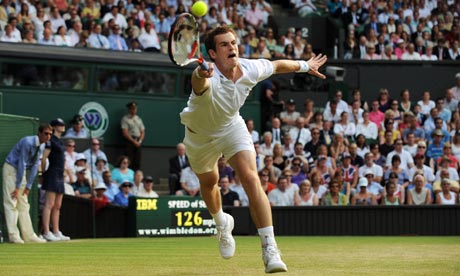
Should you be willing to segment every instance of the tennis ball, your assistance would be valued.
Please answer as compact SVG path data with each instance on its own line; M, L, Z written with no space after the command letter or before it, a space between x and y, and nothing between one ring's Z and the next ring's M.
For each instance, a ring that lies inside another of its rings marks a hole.
M191 10L194 15L198 17L202 17L207 13L208 7L206 3L202 1L196 1L192 6Z

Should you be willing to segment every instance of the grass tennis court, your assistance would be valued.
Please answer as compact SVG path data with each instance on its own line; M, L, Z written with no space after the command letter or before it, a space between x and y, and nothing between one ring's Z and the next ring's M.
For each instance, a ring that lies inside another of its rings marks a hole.
M68 242L18 245L10 244L0 244L0 274L4 276L52 275L67 276L91 276L124 275L128 276L167 275L265 275L261 258L259 237L236 237L237 246L235 257L229 260L224 260L220 258L215 237L105 239L87 240L75 240ZM284 258L290 272L275 275L444 275L460 275L460 237L278 237L278 243Z

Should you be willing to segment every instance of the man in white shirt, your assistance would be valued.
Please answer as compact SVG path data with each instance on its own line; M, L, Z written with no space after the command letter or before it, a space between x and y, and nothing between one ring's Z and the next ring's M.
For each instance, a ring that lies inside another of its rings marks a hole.
M271 205L272 206L294 206L294 195L290 192L287 189L289 185L288 180L285 176L280 176L278 179L277 188L273 190L268 194L268 198Z
M177 195L199 196L200 187L200 183L198 178L194 172L191 168L192 167L187 167L182 170L181 175L180 181L182 189L177 191L176 194Z
M291 136L291 139L294 139L294 143L301 143L303 147L307 143L312 139L310 130L306 128L305 127L305 121L304 117L300 117L296 119L295 127L292 127L289 132Z
M147 176L145 177L144 177L142 182L143 184L143 189L139 189L139 192L137 193L137 197L153 198L157 198L159 197L157 193L154 191L153 190L153 183L154 185L153 179L151 176Z
M338 109L342 111L347 111L349 110L349 106L347 102L343 100L343 93L341 90L337 90L334 96L334 99L337 103L337 109ZM330 109L330 101L328 101L326 105L326 109Z
M152 27L152 23L150 22L146 22L144 27L146 31L142 33L138 38L139 42L143 48L145 52L160 52L161 48L160 44L160 40L156 32Z
M413 167L408 171L409 179L412 183L412 180L416 172L419 171L423 172L423 174L428 183L433 184L435 177L433 173L433 169L430 167L424 164L425 158L424 154L419 153L414 156L415 166Z
M373 175L375 181L379 183L381 182L383 175L383 169L381 166L374 163L374 156L372 152L367 152L364 156L364 158L365 164L359 168L359 177L366 177L365 172L367 171L371 171Z
M122 30L123 30L127 28L127 22L124 16L118 13L118 7L117 5L113 5L111 8L111 12L104 15L103 20L104 23L108 22L110 19L114 19L115 21L115 25L119 25Z
M402 169L407 170L408 170L414 166L413 158L412 157L410 153L403 149L403 143L402 139L396 139L394 145L394 150L389 153L386 160L386 166L387 168L391 167L391 161L393 156L398 154L401 160L401 164L400 165Z
M295 121L300 117L300 113L295 110L296 107L294 99L289 99L287 103L287 105L286 110L280 113L280 118L284 128L285 125L286 127L286 131L288 131L295 125Z

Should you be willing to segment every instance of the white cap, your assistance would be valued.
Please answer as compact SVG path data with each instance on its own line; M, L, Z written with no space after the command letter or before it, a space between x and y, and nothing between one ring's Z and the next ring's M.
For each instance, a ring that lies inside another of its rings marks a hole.
M101 189L107 190L105 189L107 189L106 185L102 182L99 182L95 187L94 189L96 190Z
M368 185L368 180L366 178L362 177L359 179L358 186L359 187L367 187Z
M75 169L76 173L79 173L86 170L86 168L85 167L77 166Z
M364 173L364 176L366 176L370 174L374 175L373 171L370 169L366 169Z

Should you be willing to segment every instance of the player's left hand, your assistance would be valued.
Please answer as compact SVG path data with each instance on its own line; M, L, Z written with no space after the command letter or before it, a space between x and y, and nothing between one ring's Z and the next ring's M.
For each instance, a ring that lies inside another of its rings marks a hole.
M327 56L325 55L319 54L319 55L312 58L307 61L308 64L310 69L309 69L308 73L315 76L325 80L326 76L318 71L321 66L327 61Z
M28 188L25 188L23 192L23 196L28 196L28 195L30 191Z

